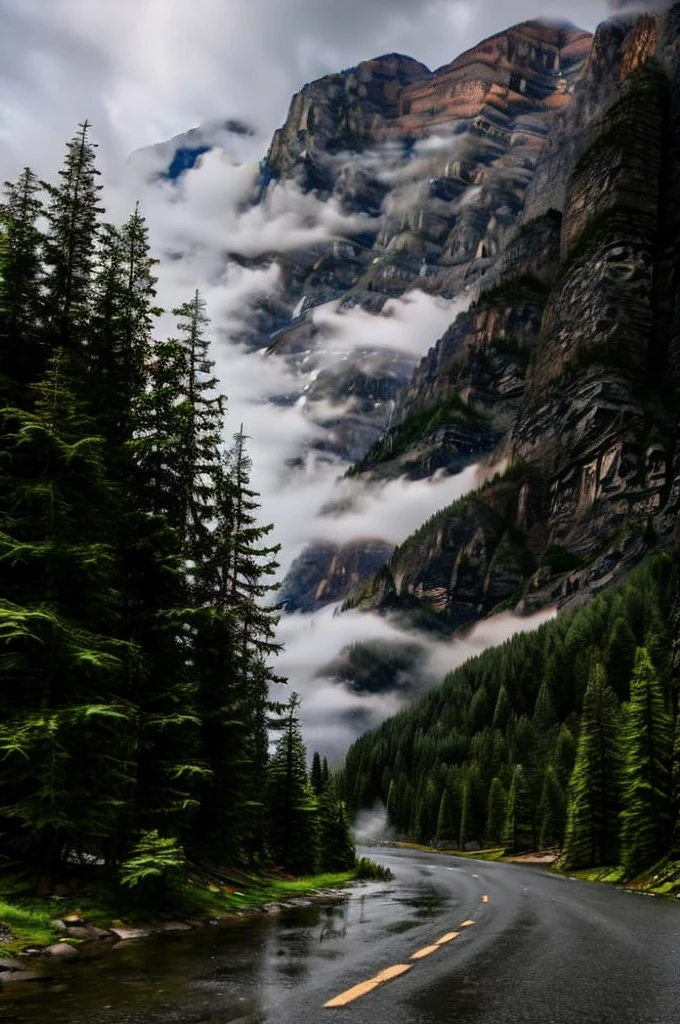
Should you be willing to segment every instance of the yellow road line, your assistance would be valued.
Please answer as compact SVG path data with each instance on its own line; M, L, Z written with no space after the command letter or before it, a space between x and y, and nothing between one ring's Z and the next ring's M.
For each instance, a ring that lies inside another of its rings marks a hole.
M412 954L410 959L414 960L421 959L431 954L439 949L439 944L436 944L427 946Z
M437 939L436 945L441 945L453 940L461 933L458 932L448 932L438 940Z
M461 923L460 927L467 927L475 925L475 921L469 919Z
M360 998L386 982L398 977L411 969L412 965L408 964L397 964L385 969L370 979L354 986L324 1004L324 1008L342 1007Z
M489 901L489 896L487 895L483 895L481 898L482 903L488 903Z

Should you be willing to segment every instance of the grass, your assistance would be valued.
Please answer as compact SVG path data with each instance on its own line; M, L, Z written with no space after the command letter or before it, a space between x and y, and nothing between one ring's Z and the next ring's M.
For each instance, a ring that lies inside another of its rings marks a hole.
M55 923L70 914L79 912L87 923L109 929L114 922L128 926L151 926L169 920L221 918L324 890L338 888L360 879L379 877L378 866L362 858L354 871L290 878L248 876L241 886L220 884L193 876L178 894L161 909L151 910L133 902L130 896L109 884L91 882L70 895L35 896L29 882L17 877L0 879L0 931L12 933L7 941L0 942L0 955L10 955L31 946L45 946L64 939Z
M446 856L459 857L475 860L496 861L501 861L506 859L505 850L501 847L488 848L477 851L463 851L455 849L437 849L428 845L411 842L396 842L394 845L400 848L431 853L435 853Z
M674 898L680 897L680 861L676 860L664 859L635 878L626 878L623 868L608 866L570 871L566 871L555 865L550 869L557 873L564 874L586 881L618 885L633 891Z

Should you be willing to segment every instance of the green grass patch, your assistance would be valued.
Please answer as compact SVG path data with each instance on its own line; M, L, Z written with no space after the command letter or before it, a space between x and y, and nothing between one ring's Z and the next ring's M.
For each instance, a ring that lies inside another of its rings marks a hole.
M251 876L240 886L222 884L191 876L185 885L161 907L151 909L135 903L128 893L109 885L89 883L72 894L39 896L33 894L29 883L14 879L3 879L0 885L0 925L11 931L12 939L0 944L0 952L10 955L30 946L47 946L63 937L53 922L78 911L87 923L109 929L115 920L129 926L145 925L153 926L164 920L190 918L208 919L259 908L294 897L308 895L320 890L337 888L370 876L363 858L355 870L341 873L328 873L296 878L261 877Z

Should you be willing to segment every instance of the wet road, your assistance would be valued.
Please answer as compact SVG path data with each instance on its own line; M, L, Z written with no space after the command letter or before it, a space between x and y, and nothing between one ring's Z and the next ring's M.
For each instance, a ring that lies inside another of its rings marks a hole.
M7 988L0 996L0 1021L16 1024L264 1024L440 1024L677 1024L680 1020L680 904L557 877L538 869L386 849L369 853L393 869L395 881L353 889L346 899L288 911L272 917L242 918L219 928L126 944L90 958L56 965L50 980ZM344 1006L324 1008L339 997Z

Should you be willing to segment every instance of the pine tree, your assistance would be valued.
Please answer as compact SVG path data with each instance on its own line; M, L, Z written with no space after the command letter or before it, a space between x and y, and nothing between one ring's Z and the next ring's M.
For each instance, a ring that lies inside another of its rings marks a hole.
M297 694L292 694L288 703L282 734L278 742L268 771L268 805L269 841L274 862L295 873L312 873L318 868L319 850L319 819L318 804L308 779L306 765L306 753L300 730L297 714L300 702Z
M92 283L96 257L99 228L101 186L97 182L99 173L95 165L95 147L89 137L89 124L85 121L67 146L64 164L59 173L61 184L42 183L49 199L46 210L47 229L45 241L46 289L45 297L47 338L50 348L63 348L80 356L76 365L79 372L86 367L84 351L87 346L92 308Z
M123 663L135 653L115 638L120 612L115 553L108 538L112 535L112 495L103 460L103 441L92 432L92 424L76 397L70 357L59 348L50 362L45 380L36 387L36 407L33 413L5 407L2 414L6 441L3 470L7 496L0 519L0 565L3 587L0 603L0 637L3 641L0 742L0 815L16 824L15 839L45 875L51 877L66 850L106 852L123 825L121 813L132 791L133 769L129 738L134 711L123 690Z
M544 782L539 811L540 825L540 833L539 844L542 849L552 846L561 847L563 841L566 821L566 797L557 773L553 767L549 766L545 773Z
M508 813L508 795L499 777L493 777L488 798L484 838L486 845L495 846L501 844L504 840L505 829Z
M441 795L437 817L436 836L436 840L438 844L450 844L454 842L457 836L453 811L452 797L448 790L444 789Z
M356 862L356 851L350 822L345 803L338 799L330 787L326 787L318 797L319 833L319 866L322 871L343 872L351 870Z
M513 713L507 690L503 682L499 689L493 716L493 728L498 730L505 731L510 723Z
M312 758L311 779L312 788L317 796L320 796L325 787L322 768L321 759L319 753L315 751Z
M607 684L604 669L597 662L593 667L584 698L582 722L575 765L569 788L566 833L563 859L566 867L572 868L616 863L618 855L618 818L620 803L621 762L619 728L619 710L616 696Z
M630 700L625 709L623 733L625 754L623 775L621 823L621 859L627 873L632 874L651 864L667 851L671 840L670 818L672 782L671 777L673 732L673 725L660 682L646 648L639 648L636 653L634 669L630 685Z
M525 851L533 848L533 840L531 810L527 784L524 770L522 765L516 765L513 772L511 784L508 796L506 820L503 835L503 844L507 852L514 853Z
M25 409L32 409L27 386L40 379L46 367L46 352L41 330L44 307L41 289L43 275L42 264L43 237L38 225L43 212L39 183L30 168L26 167L16 183L5 182L5 198L0 209L0 396L4 391L9 402Z

